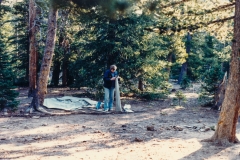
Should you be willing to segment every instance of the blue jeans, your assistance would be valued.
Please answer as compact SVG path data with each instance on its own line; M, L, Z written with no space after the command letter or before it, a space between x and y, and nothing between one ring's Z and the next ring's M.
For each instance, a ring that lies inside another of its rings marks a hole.
M104 98L104 110L106 111L107 110L111 110L113 106L114 93L115 89L116 88L109 88L111 89L107 88L104 87L104 93L105 91Z

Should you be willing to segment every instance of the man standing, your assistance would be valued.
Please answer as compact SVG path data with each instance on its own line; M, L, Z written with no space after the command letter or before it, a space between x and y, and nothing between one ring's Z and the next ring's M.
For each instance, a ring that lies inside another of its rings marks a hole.
M103 77L104 83L104 111L111 111L113 106L114 93L115 87L115 81L118 76L118 74L116 70L117 69L116 65L111 65L109 70L106 70L104 74L104 79Z

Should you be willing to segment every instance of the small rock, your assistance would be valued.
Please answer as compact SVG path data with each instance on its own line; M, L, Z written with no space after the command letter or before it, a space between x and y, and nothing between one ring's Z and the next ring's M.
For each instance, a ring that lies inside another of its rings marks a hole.
M22 109L18 112L21 114L25 113L24 112L24 110Z
M172 89L171 92L176 92L176 89Z
M43 138L39 136L32 138L35 140L39 140Z
M49 125L45 123L43 124L42 125L42 126L46 126Z
M154 126L147 126L147 131L155 131Z
M197 129L197 126L194 126L191 128L196 129Z
M126 125L122 125L122 127L128 127Z
M206 130L204 131L207 131L212 130L208 127L204 129Z
M137 137L133 140L137 142L142 142L143 140L144 139L138 138Z
M182 128L178 126L172 126L172 129L173 127L175 131L183 131L183 128Z

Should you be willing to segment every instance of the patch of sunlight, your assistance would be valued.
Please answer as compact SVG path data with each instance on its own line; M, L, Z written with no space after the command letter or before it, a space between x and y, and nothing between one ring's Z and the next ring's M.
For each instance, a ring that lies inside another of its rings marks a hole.
M6 122L10 121L10 118L0 118L0 126L4 125L4 127L7 123Z
M174 106L175 110L184 110L186 108L182 106L175 106L175 108Z
M196 93L185 93L183 94L187 97L185 98L198 98L199 95Z
M141 142L135 142L130 144L123 141L122 142L120 141L116 143L121 143L120 147L116 144L113 144L107 148L103 146L97 146L100 148L96 149L91 149L83 151L81 151L81 154L74 154L75 153L73 147L71 150L75 158L92 159L90 160L99 159L121 159L132 160L136 159L140 160L149 159L159 159L159 157L161 157L165 159L174 160L178 160L185 157L194 152L198 151L202 146L198 141L197 139L190 139L188 140L178 139L172 138L174 139L166 139L168 140L163 139L161 140L157 139L153 139L149 141Z
M70 156L76 154L76 152L80 151L82 152L87 150L91 150L93 149L86 147L89 145L94 147L100 145L94 141L98 141L103 142L100 146L100 148L108 148L108 142L114 142L114 138L111 138L111 134L105 132L97 133L90 133L83 135L80 136L76 133L70 136L65 136L64 132L63 134L58 132L58 134L62 134L56 138L52 139L51 135L44 135L40 136L36 135L28 135L27 134L26 139L23 144L19 141L21 143L9 143L3 144L0 146L0 150L6 152L6 153L10 152L14 152L14 156L23 157L25 157L22 159L28 159L30 155L36 158L32 158L34 159L39 159L37 157L42 156L40 155L45 156L41 153L50 154L61 151L63 158L65 154ZM27 155L26 152L30 152ZM56 156L59 157L58 153ZM11 155L7 155L10 156L11 158ZM72 158L67 158L70 159Z
M162 109L161 112L167 114L175 114L176 113L176 109L174 108L165 108L167 109Z
M175 94L176 93L171 93L169 96L169 98L173 98L176 97Z
M68 131L73 128L67 124L60 124L56 126L48 125L46 124L48 126L44 126L45 124L41 124L43 125L36 128L31 128L31 125L26 125L25 128L23 128L21 132L19 129L17 133L15 133L16 136L23 135L21 136L28 135L32 135L30 134L34 135L47 134L54 134L60 132L64 132Z
M238 138L239 140L240 138L240 134L236 134L236 135Z
M185 139L176 138L173 138L169 139L164 139L158 140L160 139L154 139L148 142L145 146L146 148L150 148L152 149L147 151L150 152L150 155L156 155L151 159L157 159L157 157L164 157L164 159L178 160L182 158L187 157L191 154L197 151L202 148L202 146L196 138L190 139L185 140Z

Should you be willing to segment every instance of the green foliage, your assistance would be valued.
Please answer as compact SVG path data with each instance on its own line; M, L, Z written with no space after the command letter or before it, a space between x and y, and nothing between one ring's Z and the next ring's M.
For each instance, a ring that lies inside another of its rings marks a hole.
M219 65L215 66L214 66L207 71L205 72L202 86L202 89L207 92L211 95L214 94L223 77L224 73L221 70L221 66Z
M79 8L84 9L99 8L110 17L114 18L117 12L118 11L122 13L132 4L134 0L130 1L132 0L73 0L69 1L63 0L50 0L50 2L53 7L60 8L66 8L66 7L71 5L71 1L72 2L78 6Z
M19 2L13 5L12 14L14 18L10 21L13 30L11 34L8 38L8 41L12 48L11 52L13 55L13 64L15 75L17 75L15 82L18 85L27 85L28 83L29 60L29 46L28 25L28 5L26 0L25 1Z
M229 67L229 60L231 51L229 42L225 41L221 42L215 37L205 33L196 33L192 35L192 36L190 53L188 54L187 63L187 75L188 81L202 81L204 78L206 70L207 71L211 68L220 64L222 65L222 71L224 72L228 71ZM177 78L180 72L180 67L179 63L175 63L172 67L171 77L175 79Z
M184 76L182 81L180 85L182 89L185 89L191 86L191 82L190 79L186 76Z
M214 95L216 92L218 88L218 86L221 82L223 78L224 73L221 71L221 67L222 66L218 65L211 68L207 71L205 72L203 82L201 86L201 91L199 97L199 102L203 105L212 105L214 102Z
M143 32L144 22L151 21L144 16L140 16L133 15L130 17L122 17L116 20L110 20L106 17L93 12L89 12L81 15L81 20L87 24L77 35L79 42L75 44L77 56L78 57L76 62L72 64L72 72L75 77L76 81L75 85L96 87L98 85L102 85L102 76L104 71L112 64L116 64L118 67L118 71L122 79L122 87L133 91L137 83L141 78L145 83L146 88L152 89L160 87L163 88L168 78L168 74L165 69L168 64L165 60L168 52L165 52L164 46L167 49L163 44L162 46L162 50L159 44L164 42L164 38L159 38L157 34L147 34L147 32ZM94 18L91 23L88 21L89 17ZM89 79L86 81L86 77ZM93 68L98 68L94 70Z
M199 104L203 106L212 106L213 104L213 95L209 95L209 93L203 90L201 91L200 91L198 99Z
M14 90L15 88L13 85L14 75L12 71L11 59L11 55L7 52L6 38L3 33L4 33L5 26L1 24L3 24L5 23L4 19L6 15L10 10L10 8L6 6L2 5L0 5L0 25L1 23L0 32L0 110L4 109L5 108L14 109L17 107L18 103L19 102L14 99L18 96L18 93Z
M175 95L178 100L178 105L180 106L181 105L181 101L186 101L186 97L183 93L182 91L177 91L175 94Z
M4 15L5 15L12 10L11 9L9 6L1 4L0 7L0 20L2 20L3 19ZM2 21L0 22L3 23Z
M17 109L16 108L19 102L14 99L18 96L18 93L14 90L15 88L13 85L14 74L13 74L11 65L10 56L6 51L6 48L3 41L2 42L3 37L0 31L0 69L1 67L0 74L0 89L1 87L0 94L0 110L1 110L5 108L13 109Z
M166 99L168 95L168 93L164 92L143 92L139 94L138 93L137 97L148 100L155 100Z

